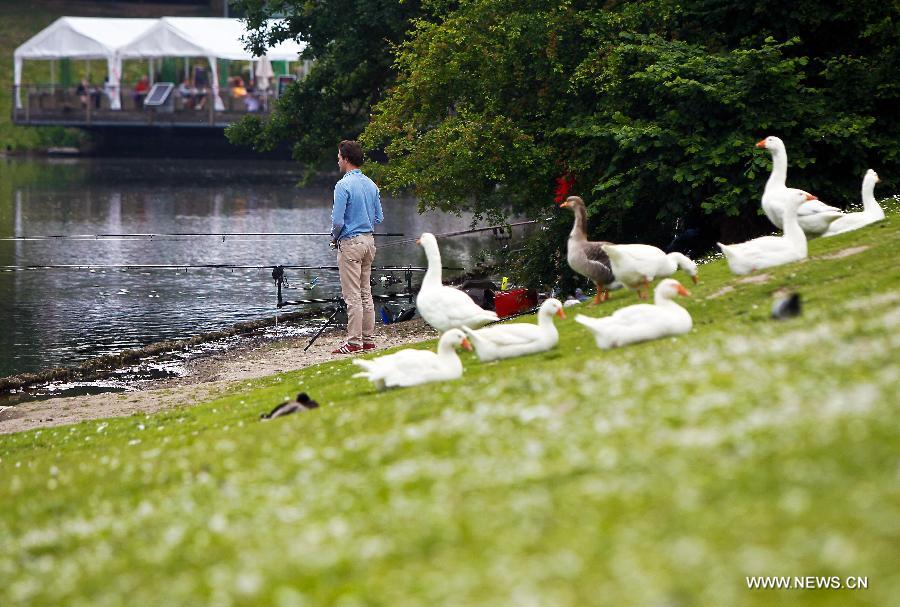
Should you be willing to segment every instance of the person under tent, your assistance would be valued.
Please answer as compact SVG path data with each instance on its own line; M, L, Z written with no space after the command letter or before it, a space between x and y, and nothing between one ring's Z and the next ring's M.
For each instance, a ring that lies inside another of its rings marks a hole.
M140 79L135 86L133 96L134 104L136 109L143 109L144 100L150 88L149 79L145 74Z

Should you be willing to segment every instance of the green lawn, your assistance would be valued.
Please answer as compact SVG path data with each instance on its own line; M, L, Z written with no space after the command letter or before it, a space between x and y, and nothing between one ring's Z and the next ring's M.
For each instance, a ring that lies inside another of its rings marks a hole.
M598 351L588 333L570 318L560 322L561 346L545 354L483 365L466 352L464 377L457 381L375 394L347 359L236 386L226 398L153 415L112 419L0 437L0 581L0 605L385 605L669 605L890 605L900 596L900 456L900 214L895 201L885 223L811 244L812 260L771 270L766 282L746 282L730 276L722 259L705 265L688 306L696 326L688 335L611 351ZM868 577L868 590L748 590L746 575ZM324 405L317 411L260 424L258 414L302 388ZM772 293L785 286L802 292L804 316L781 324L768 319ZM610 302L587 312L598 316L635 301L634 294L618 291ZM827 257L852 247L869 247L853 255Z

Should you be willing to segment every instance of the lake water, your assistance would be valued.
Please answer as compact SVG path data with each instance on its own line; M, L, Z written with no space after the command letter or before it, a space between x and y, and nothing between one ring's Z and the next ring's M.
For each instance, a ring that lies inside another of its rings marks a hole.
M52 269L0 272L0 376L76 364L89 358L168 339L180 339L246 321L274 316L277 311L271 265L335 265L335 255L328 247L327 235L285 238L232 238L204 237L145 240L85 240L0 241L0 266L95 264L222 264L268 266L261 269ZM231 161L209 161L0 159L0 237L63 234L208 232L325 232L330 230L331 192L337 173L313 187L298 188L299 171L290 163ZM384 197L385 221L378 230L416 236L423 231L445 232L470 228L471 217L436 213L418 214L415 199ZM284 298L331 297L340 293L337 272L286 270L288 280L301 286L319 278L315 289L285 291ZM490 238L467 237L442 241L444 265L471 265L474 254L491 243ZM380 248L375 265L425 265L425 256L415 244ZM390 291L402 291L405 285L396 285ZM377 245L392 239L378 238Z

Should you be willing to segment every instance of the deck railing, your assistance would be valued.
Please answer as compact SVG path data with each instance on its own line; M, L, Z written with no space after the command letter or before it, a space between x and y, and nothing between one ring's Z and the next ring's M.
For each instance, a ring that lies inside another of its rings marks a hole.
M249 92L245 95L235 96L233 88L221 88L219 94L224 106L224 110L216 110L211 89L194 89L181 93L176 89L171 92L171 103L163 107L144 107L145 92L139 93L132 87L123 87L121 97L121 109L114 110L110 106L110 95L99 87L82 90L75 86L47 85L21 85L20 90L21 108L13 102L12 117L14 124L27 125L105 126L119 125L140 126L207 126L222 127L238 120L246 114L266 114L274 107L275 98L271 91ZM15 101L17 92L14 87L13 96Z

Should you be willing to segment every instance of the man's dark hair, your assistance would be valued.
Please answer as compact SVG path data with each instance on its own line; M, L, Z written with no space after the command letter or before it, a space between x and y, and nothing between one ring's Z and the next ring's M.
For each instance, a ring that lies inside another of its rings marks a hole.
M342 140L339 146L339 153L344 159L355 166L361 166L364 161L363 152L361 147L357 141L353 140Z

